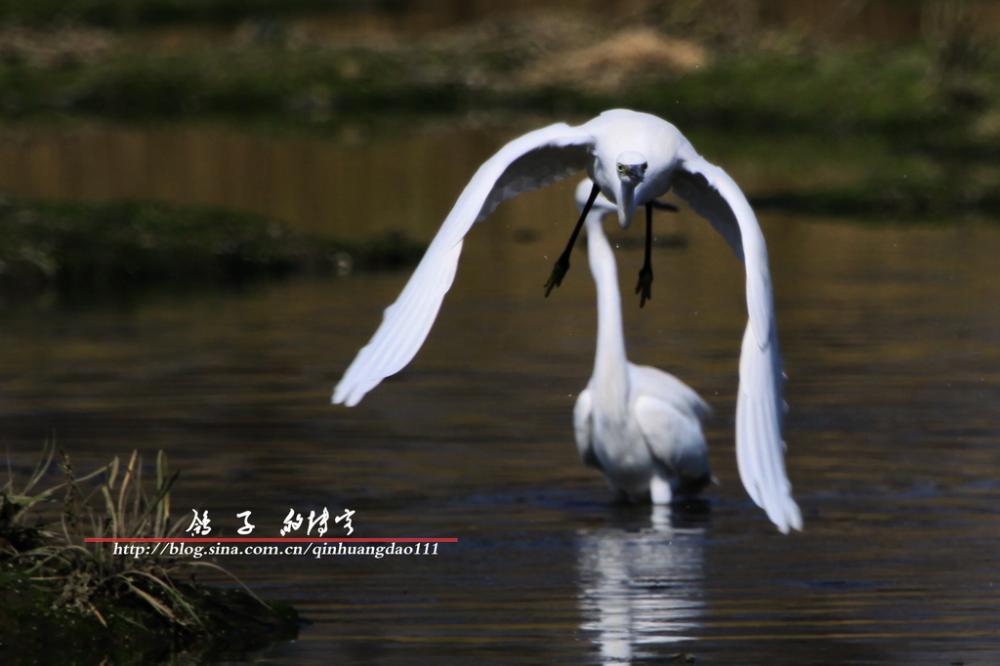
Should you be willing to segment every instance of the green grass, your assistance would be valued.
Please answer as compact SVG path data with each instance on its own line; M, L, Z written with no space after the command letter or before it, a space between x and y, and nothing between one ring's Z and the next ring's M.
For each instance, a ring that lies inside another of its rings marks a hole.
M649 87L632 93L637 105L658 109L688 123L709 123L721 126L794 130L806 128L824 128L831 132L849 128L914 129L945 119L945 111L928 76L929 54L920 50L887 52L867 51L830 53L820 58L766 53L726 59L700 73L691 74L661 87Z
M626 81L613 93L597 93L585 78L547 85L526 74L562 55L570 59L579 47L604 42L611 51L621 20L601 24L599 15L566 9L558 29L523 14L490 16L428 36L400 33L390 40L363 41L297 34L279 19L283 15L326 9L346 15L360 11L373 16L412 11L411 3L388 0L352 0L331 5L315 0L0 0L0 19L34 22L40 29L8 49L0 66L0 114L15 115L62 112L129 118L216 115L236 117L268 116L279 122L331 122L377 114L526 111L579 116L614 106L640 107L690 126L743 127L775 131L811 129L831 134L853 130L919 132L941 125L964 126L971 117L1000 108L1000 48L978 35L972 16L957 5L951 19L926 11L927 26L907 44L831 43L804 37L795 25L714 38L709 25L719 21L715 4L697 1L675 11L649 12L642 24L660 30L665 44L679 36L700 41L709 54L708 65L681 74L644 71L641 80ZM205 23L226 17L232 22L249 15L279 17L269 25L275 34L194 39L178 48L163 47L135 27L173 20ZM63 33L45 33L52 25L107 24L117 29L96 35L84 32L79 41L104 44L102 48L80 48L54 60L37 56ZM627 49L616 51L624 72L630 67Z
M416 262L424 246L397 235L382 236L363 243L347 243L293 231L287 226L263 217L221 209L134 202L100 203L0 202L0 286L10 293L36 292L50 287L69 294L126 290L155 283L186 284L226 284L262 277L303 273L322 274L346 270L393 267Z
M1000 61L994 56L971 73L941 73L935 49L916 46L905 49L843 49L815 54L727 53L705 69L625 88L612 95L595 94L574 86L508 86L506 65L491 64L490 54L453 54L415 49L307 49L296 51L256 46L237 50L199 49L177 54L113 52L98 59L42 68L14 61L0 64L0 111L10 116L63 112L127 118L170 118L211 115L230 117L274 117L282 122L332 122L377 113L453 113L483 110L586 114L615 106L642 108L671 118L687 127L705 125L786 131L817 130L832 134L854 130L910 132L964 124L986 109L1000 109L1000 83L978 71ZM473 84L466 80L466 69L474 65L484 75Z
M277 38L197 40L179 49L148 48L142 36L124 29L103 39L107 48L88 50L47 61L35 57L46 43L46 32L37 32L20 51L7 52L0 66L0 114L76 113L123 118L172 118L196 116L269 117L278 122L333 123L377 114L462 113L473 111L523 111L580 116L618 105L641 108L692 126L765 129L771 131L822 131L833 137L845 131L922 132L942 125L960 127L989 110L1000 111L999 48L975 35L975 26L957 22L932 39L916 39L904 46L814 44L791 37L779 48L760 38L744 45L722 42L711 47L708 65L681 74L645 72L640 80L626 81L613 93L598 93L585 79L549 85L521 75L560 54L538 46L548 38L570 58L575 47L613 36L613 28L595 23L583 28L565 27L565 34L544 35L523 18L512 28L501 19L486 20L431 37L408 37L366 45L313 37L295 41L276 23ZM37 16L48 16L60 6L81 16L99 10L109 15L174 13L200 20L215 12L301 11L315 0L291 0L286 5L268 0L205 0L70 0L64 3L0 0L0 17L37 12ZM337 7L342 13L364 8L392 9L392 3L360 1ZM663 36L686 34L676 25L664 25Z
M355 50L290 52L281 49L251 48L237 51L203 49L177 54L115 52L97 61L69 63L59 67L44 68L17 62L0 64L0 111L12 116L52 112L68 112L124 118L171 118L195 115L250 117L289 113L300 120L344 114L358 115L375 111L458 111L472 101L471 91L455 80L420 80L419 64L398 55Z
M994 191L968 187L965 183L950 181L936 181L928 183L912 182L896 177L831 189L770 192L751 197L751 202L756 210L775 210L803 215L846 218L854 221L899 223L918 222L952 222L958 219L977 217L985 219L996 219L1000 204L1000 196Z

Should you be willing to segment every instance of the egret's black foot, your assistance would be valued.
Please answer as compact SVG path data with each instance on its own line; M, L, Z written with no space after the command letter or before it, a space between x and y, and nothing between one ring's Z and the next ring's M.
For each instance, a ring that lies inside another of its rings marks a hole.
M545 285L545 297L548 297L551 291L555 287L560 286L562 281L569 269L569 262L567 257L563 256L555 263L551 274Z
M646 301L651 299L651 286L653 279L653 273L651 267L647 265L640 270L638 282L635 289L635 293L640 294L640 307L643 307Z

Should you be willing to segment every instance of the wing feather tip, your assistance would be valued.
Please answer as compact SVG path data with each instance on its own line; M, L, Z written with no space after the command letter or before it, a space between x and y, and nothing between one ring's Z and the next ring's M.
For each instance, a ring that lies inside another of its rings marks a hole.
M366 394L370 388L366 388L355 383L347 383L344 379L335 386L331 400L331 404L336 405L341 404L347 407L353 407L357 405Z
M800 509L795 501L790 496L786 496L784 506L778 507L774 507L774 511L768 511L768 515L779 531L783 534L789 534L791 530L799 531L803 531L803 523Z
M793 499L789 498L789 502L790 524L793 529L797 531L803 531L803 522L800 509L797 504Z

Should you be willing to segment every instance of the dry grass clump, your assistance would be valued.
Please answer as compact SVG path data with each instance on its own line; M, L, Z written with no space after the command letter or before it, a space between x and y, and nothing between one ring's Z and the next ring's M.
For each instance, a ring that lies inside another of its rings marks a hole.
M710 62L708 51L693 41L671 37L652 29L641 27L621 30L591 45L545 58L529 67L524 75L524 82L529 85L548 85L581 86L590 92L611 93L626 86L636 85L646 79L661 79L667 76L681 74L704 67Z
M140 604L176 628L198 632L206 626L193 595L198 587L181 579L200 566L233 576L212 562L175 560L151 556L115 555L113 544L88 544L85 537L169 537L178 535L185 517L172 522L170 512L170 490L179 473L169 471L164 452L157 453L154 478L144 482L141 456L135 450L124 464L116 456L109 464L78 478L67 454L58 452L63 481L39 491L38 487L56 460L56 446L51 443L45 445L42 457L22 487L17 489L12 471L0 492L0 559L9 561L30 581L54 593L54 607L89 614L106 627L108 622L103 608ZM56 501L57 495L63 495L59 518L40 528L28 524L31 513Z

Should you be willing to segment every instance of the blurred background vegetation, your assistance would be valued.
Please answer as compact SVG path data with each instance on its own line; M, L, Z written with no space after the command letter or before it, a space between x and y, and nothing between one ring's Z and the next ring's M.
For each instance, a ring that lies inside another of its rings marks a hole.
M998 57L993 44L1000 8L989 2L883 0L826 2L703 1L598 3L585 0L538 3L361 1L329 3L312 0L204 0L83 0L64 2L9 0L1 2L2 110L9 116L46 112L67 112L125 117L157 117L208 114L262 116L281 114L286 122L336 121L349 114L518 110L589 113L614 105L644 106L686 124L723 122L765 128L837 127L906 130L939 122L981 119L980 131L995 135Z
M996 158L1000 147L1000 4L973 0L707 1L702 0L601 2L346 0L0 0L0 114L7 129L0 139L6 174L0 174L0 192L9 195L0 214L0 269L5 283L71 276L101 275L90 282L105 283L118 269L78 264L81 252L39 251L68 246L70 209L36 204L36 199L139 199L157 202L159 220L175 217L188 240L214 224L212 215L189 208L204 203L271 218L269 225L248 219L240 243L202 243L225 248L194 260L202 267L183 274L226 275L273 271L274 266L344 267L345 242L316 253L302 252L302 239L277 227L304 214L208 197L159 196L153 190L74 192L28 184L22 165L66 146L37 138L69 127L199 126L236 127L238 132L288 131L364 142L375 127L410 135L433 123L501 126L500 138L552 119L580 120L609 107L632 107L662 115L690 134L709 133L724 152L753 152L766 143L788 166L785 178L771 178L767 187L749 186L756 205L801 213L899 221L951 220L958 216L991 217L998 206ZM86 236L102 244L101 229L120 229L122 207L77 208ZM426 233L384 244L396 258L413 259ZM125 243L122 255L136 257L132 245L155 246L168 224L144 225L140 241ZM164 239L164 253L144 252L151 265L171 264L178 243ZM142 280L164 272L126 267L125 273ZM319 235L337 237L337 229L320 224ZM51 156L41 170L57 169L61 158ZM281 257L260 260L262 244ZM349 265L364 268L368 260L359 254ZM233 256L232 247L246 248L246 256Z

